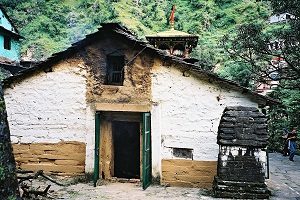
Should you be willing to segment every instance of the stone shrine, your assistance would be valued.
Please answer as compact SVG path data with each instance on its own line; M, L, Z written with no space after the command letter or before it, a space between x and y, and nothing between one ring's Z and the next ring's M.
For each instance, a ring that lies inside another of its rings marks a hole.
M266 154L263 150L267 144L267 119L265 115L259 112L258 108L252 107L239 107L226 107L224 111L219 125L217 142L219 145L219 150L217 172L217 176L215 176L213 188L215 196L225 198L262 199L269 198L269 191L265 183L265 172Z

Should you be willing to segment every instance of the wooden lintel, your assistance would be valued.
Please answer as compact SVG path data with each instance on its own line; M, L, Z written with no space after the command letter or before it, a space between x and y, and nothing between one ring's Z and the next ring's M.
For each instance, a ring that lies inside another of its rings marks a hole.
M150 105L136 104L122 104L104 103L96 103L95 106L97 111L115 111L132 112L149 112L151 110L151 106Z

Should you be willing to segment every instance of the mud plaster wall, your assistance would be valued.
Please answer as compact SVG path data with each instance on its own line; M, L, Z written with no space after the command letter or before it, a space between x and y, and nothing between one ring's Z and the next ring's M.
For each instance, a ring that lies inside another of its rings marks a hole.
M198 161L178 159L163 159L162 162L162 184L167 185L181 187L191 187L210 188L212 187L213 179L217 172L217 161Z
M87 100L89 107L88 112L92 114L86 116L90 128L94 129L94 111L101 111L101 109L96 109L95 105L98 103L102 103L130 105L149 105L151 97L151 80L150 71L153 65L153 60L149 54L148 56L144 50L137 47L133 44L129 44L123 39L116 35L111 35L104 39L87 46L84 51L79 52L84 59L85 64L87 67ZM124 77L124 82L122 86L105 85L106 67L106 56L110 54L119 54L125 56ZM94 143L95 139L94 132L86 138L87 148L86 171L93 171L94 153ZM109 111L118 111L113 109ZM108 38L114 38L113 40Z
M152 150L152 158L157 157L152 160L154 166L160 167L160 160L167 159L176 159L172 152L174 148L188 148L193 150L193 159L197 161L217 161L218 153L217 136L217 132L220 118L225 107L230 105L234 106L239 105L257 107L257 103L239 92L225 88L221 85L214 84L200 79L193 75L183 76L183 72L179 68L170 66L163 66L159 61L155 61L155 67L152 71L152 99L153 103L152 110Z
M113 103L120 104L118 103L133 104L149 104L151 95L150 96L151 88L151 81L150 70L153 64L153 59L146 55L141 48L136 48L118 40L105 39L87 46L84 51L81 52L88 70L87 89L87 98L88 102L101 103ZM124 81L123 86L105 85L106 69L106 57L111 54L119 54L125 56L124 77Z
M57 143L47 143L17 144L13 144L13 150L16 160L17 166L25 170L31 170L35 171L42 170L46 173L58 175L79 175L84 173L85 165L85 143L81 142L61 142Z

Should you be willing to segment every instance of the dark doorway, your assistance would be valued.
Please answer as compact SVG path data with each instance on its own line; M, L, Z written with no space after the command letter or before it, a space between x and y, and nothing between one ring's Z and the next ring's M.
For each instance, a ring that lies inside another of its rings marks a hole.
M114 148L114 176L120 178L135 178L140 179L140 122L113 121L112 123L113 142Z

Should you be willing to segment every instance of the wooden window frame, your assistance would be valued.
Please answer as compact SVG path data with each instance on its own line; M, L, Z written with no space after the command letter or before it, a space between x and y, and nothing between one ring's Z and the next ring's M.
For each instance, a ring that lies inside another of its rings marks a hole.
M122 86L124 81L124 72L125 60L125 56L123 55L108 55L107 58L107 72L106 81L106 85L113 85Z

